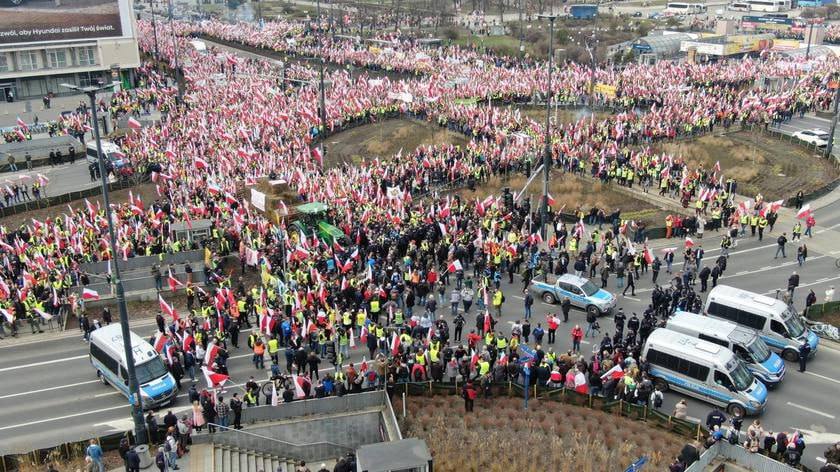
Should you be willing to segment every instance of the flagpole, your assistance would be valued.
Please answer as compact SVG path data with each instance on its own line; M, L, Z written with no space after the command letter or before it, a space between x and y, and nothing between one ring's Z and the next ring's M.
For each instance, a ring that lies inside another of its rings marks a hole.
M112 214L110 207L108 179L104 162L99 127L97 121L96 93L111 88L113 84L104 85L97 87L79 87L69 84L61 84L61 86L86 94L90 100L93 125L93 130L97 148L99 169L100 169L103 200L108 226L112 266L116 291L116 299L120 316L120 325L128 379L129 399L134 427L135 444L145 443L147 439L142 407L142 398L136 374L128 320L127 308L125 302L124 291L119 268L119 258L115 257L116 253L116 239Z
M320 140L319 147L320 145L322 159L325 154L324 137L326 132L327 124L325 105L324 74L324 65L325 59L323 55L323 38L318 41L320 54L319 69L319 116L323 130L323 134L319 133ZM316 15L319 36L321 36L321 19L320 0L318 0L316 6L317 10Z

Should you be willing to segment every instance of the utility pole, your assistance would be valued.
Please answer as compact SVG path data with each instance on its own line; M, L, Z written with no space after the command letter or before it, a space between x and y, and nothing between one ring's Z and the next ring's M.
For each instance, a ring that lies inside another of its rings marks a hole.
M183 93L181 85L178 59L178 50L175 31L173 23L173 7L172 0L168 0L168 10L169 20L172 38L174 67L174 74L176 82L177 95L177 99L176 103L180 105L183 98Z
M158 40L156 26L156 20L154 0L150 0L149 3L151 8L152 16L152 20L154 43L154 56L156 61L158 61L159 57ZM156 66L157 68L157 63Z
M538 17L548 19L550 23L549 36L549 55L547 64L548 70L548 82L546 102L545 139L543 170L544 175L542 200L541 205L541 215L540 234L544 241L547 237L548 211L548 193L552 159L550 135L550 125L552 86L553 60L553 28L557 15L541 15Z
M321 123L322 129L318 136L321 138L319 146L322 158L325 156L324 138L327 128L327 122L325 106L324 70L325 59L323 53L323 35L321 35L321 19L320 0L318 0L316 5L317 27L318 25L317 33L322 37L318 40L320 61L319 62L319 116Z
M123 346L128 378L129 400L134 427L134 436L135 444L145 443L147 439L145 424L143 417L141 393L135 370L135 365L128 321L128 316L123 287L119 267L120 263L118 257L113 257L116 253L116 239L112 214L110 206L107 171L104 161L98 122L96 100L96 93L111 88L112 84L95 87L91 86L82 88L71 84L61 84L61 86L86 94L90 100L94 135L96 143L101 181L103 201L108 225L112 267L116 292L116 300L118 305Z
M838 118L840 118L840 74L837 74L834 79L835 91L833 115L832 124L830 128L828 140L825 153L825 157L829 158L831 155L835 138L834 138L838 122Z
M523 0L518 0L519 20L519 54L520 58L524 57L523 33L523 3L522 5Z

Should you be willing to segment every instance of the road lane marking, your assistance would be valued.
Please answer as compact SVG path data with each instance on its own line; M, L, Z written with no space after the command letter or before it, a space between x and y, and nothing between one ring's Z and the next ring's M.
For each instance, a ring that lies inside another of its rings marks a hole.
M115 394L119 394L122 392L115 390L111 392L102 393L94 395L94 398L96 398L114 395Z
M808 374L837 384L840 384L840 380L835 379L815 373L806 370L806 374Z
M822 412L796 403L791 402L787 402L787 405L815 414L831 419L835 419L836 417L827 413Z
M796 288L806 287L816 285L823 283L840 279L840 276L829 278L825 280L812 282L811 283L801 284ZM781 288L779 289L771 290L763 293L766 294L774 294L777 292L785 292L787 288Z
M40 362L23 365L4 368L0 369L0 372L4 372L35 367L69 361L86 358L89 356L86 354L77 356Z
M57 390L67 388L71 388L77 386L84 385L92 383L98 383L100 380L89 380L91 381L86 381L70 384L52 387L37 390L33 390L17 393L0 396L0 400L26 395L35 394L44 392Z

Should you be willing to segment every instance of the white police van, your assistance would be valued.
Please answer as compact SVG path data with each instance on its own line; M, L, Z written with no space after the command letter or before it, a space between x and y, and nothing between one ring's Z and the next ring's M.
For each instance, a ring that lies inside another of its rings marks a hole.
M803 342L808 342L811 349L810 357L816 353L819 342L817 335L808 329L798 314L780 300L729 286L719 285L709 292L704 311L707 315L756 330L768 346L779 353L786 361L797 361L799 357L799 348Z
M131 331L130 336L137 379L140 386L142 405L144 409L152 409L167 403L174 403L178 390L174 379L166 367L161 357L150 344ZM121 328L119 324L112 324L90 332L90 360L103 384L110 384L128 398L130 396Z
M649 372L656 386L663 391L671 389L724 408L732 415L756 415L761 413L766 406L768 391L765 385L757 380L740 360L729 350L721 346L664 328L658 328L651 333L646 342L641 356L649 363Z
M666 321L666 328L716 344L720 345L732 351L758 379L771 388L779 384L784 377L785 371L785 364L777 354L772 352L762 339L754 330L725 321L710 317L688 312L679 311Z

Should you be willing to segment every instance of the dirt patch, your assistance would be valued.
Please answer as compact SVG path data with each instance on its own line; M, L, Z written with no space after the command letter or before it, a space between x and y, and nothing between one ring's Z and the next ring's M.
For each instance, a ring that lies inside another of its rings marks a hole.
M72 450L70 452L75 456L71 459L46 459L44 464L33 464L31 456L18 456L19 464L18 472L39 472L47 470L47 465L51 464L54 468L60 472L73 472L85 470L84 451L85 445L71 445ZM124 463L120 457L118 451L105 451L103 455L103 460L106 470L123 469Z
M609 117L612 113L601 111L593 111L592 109L584 107L555 107L552 111L552 118L553 122L566 123L576 122L584 118L594 117L594 120L599 121L603 120ZM545 120L545 106L517 105L504 105L499 107L513 111L518 109L523 117L527 117L538 122L544 124Z
M668 213L645 201L631 197L612 189L610 185L606 185L594 180L556 171L554 171L549 186L549 192L555 200L554 209L564 208L563 213L572 213L579 205L585 212L593 206L604 209L608 214L615 209L622 209L622 218L643 221L650 227L654 225L661 225ZM489 195L500 195L503 187L510 187L512 191L521 191L527 180L523 175L517 174L507 179L492 177L487 184L476 187L476 190L462 189L456 192L464 199L473 200L482 200ZM529 187L526 196L532 195L532 206L537 205L542 191L542 181L538 177Z
M518 398L505 398L477 399L473 413L465 414L462 398L454 396L408 397L408 417L402 421L401 428L406 437L418 437L426 441L434 458L436 470L445 471L599 471L622 470L641 456L649 456L651 470L665 470L670 460L677 455L685 440L640 422L607 414L603 412L546 400L532 400L527 410L522 409L522 400Z
M737 192L743 195L752 197L761 192L766 199L774 200L793 197L800 189L807 194L832 182L839 177L837 169L826 160L812 155L812 153L794 144L757 133L742 131L720 136L705 136L691 142L668 143L657 146L657 150L685 156L692 166L702 165L709 170L719 160L724 177L738 180Z
M325 158L326 166L335 166L341 163L357 164L366 159L383 158L389 158L399 152L407 153L423 145L440 145L445 144L466 145L468 139L462 135L432 124L408 119L390 119L384 121L357 127L328 137L326 141L327 151Z

